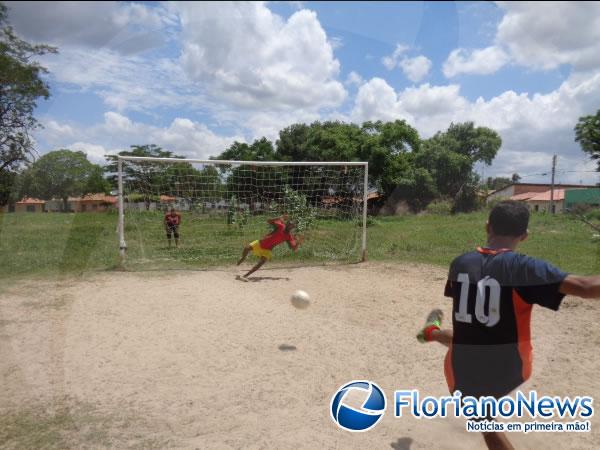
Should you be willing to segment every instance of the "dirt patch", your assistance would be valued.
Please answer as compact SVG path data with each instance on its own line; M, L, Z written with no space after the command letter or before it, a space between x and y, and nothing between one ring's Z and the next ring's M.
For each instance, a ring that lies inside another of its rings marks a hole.
M414 336L429 310L438 306L451 318L451 302L442 296L447 270L429 266L368 263L333 267L271 268L257 273L257 281L243 284L235 279L237 268L202 271L179 271L136 273L119 272L98 274L84 279L13 285L0 296L0 394L1 430L12 430L8 448L36 448L36 442L48 443L43 448L277 448L343 448L480 449L484 443L479 435L465 432L465 421L455 419L394 419L391 407L376 428L367 433L351 434L337 429L329 417L329 400L338 387L354 379L369 379L378 383L390 397L395 389L418 389L425 395L447 395L443 371L444 348L435 344L418 345ZM585 395L600 398L600 361L597 356L600 310L598 303L569 299L559 313L535 307L533 317L534 374L524 387L552 396ZM537 433L511 435L517 448L593 448L600 439L598 415L591 419L592 433ZM290 304L290 294L300 288L311 295L311 306L299 311ZM24 441L18 429L40 441Z

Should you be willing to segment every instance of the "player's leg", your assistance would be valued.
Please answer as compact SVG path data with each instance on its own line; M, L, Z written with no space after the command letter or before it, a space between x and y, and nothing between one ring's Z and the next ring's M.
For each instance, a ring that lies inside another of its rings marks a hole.
M174 237L175 243L176 248L178 248L179 244L179 236L178 227L174 227L173 233Z
M244 247L242 255L240 259L237 263L238 266L245 260L252 248L250 245L248 245Z
M251 274L252 274L262 267L267 260L267 258L263 256L262 256L257 264L248 272L242 277L247 279Z
M439 343L447 347L451 345L453 337L453 332L449 329L439 329L431 331L431 339L430 341Z
M167 227L166 232L168 243L169 248L171 248L171 243L172 231L170 227Z
M443 313L439 308L431 311L427 317L426 322L424 326L417 335L418 341L422 343L429 342L437 342L448 347L451 344L453 335L452 330L448 329L440 329L443 318Z
M505 433L501 432L484 432L483 435L486 444L489 450L514 450L514 448L508 439Z

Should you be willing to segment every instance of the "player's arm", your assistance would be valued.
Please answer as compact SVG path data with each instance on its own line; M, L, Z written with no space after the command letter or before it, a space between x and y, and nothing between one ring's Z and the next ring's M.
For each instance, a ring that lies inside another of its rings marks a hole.
M600 276L584 276L568 275L561 284L559 290L564 294L577 296L583 298L600 298Z
M288 242L288 244L293 251L296 251L298 248L303 242L304 241L304 237L302 236L294 236L296 237L292 237Z
M284 215L275 218L269 219L267 222L272 225L275 225L280 222L286 222L289 216L286 214L282 214Z

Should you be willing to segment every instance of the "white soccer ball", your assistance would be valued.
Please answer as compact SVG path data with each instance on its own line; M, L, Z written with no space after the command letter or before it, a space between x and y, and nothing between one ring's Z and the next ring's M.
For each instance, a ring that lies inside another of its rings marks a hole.
M293 294L291 298L291 302L293 306L299 309L305 309L309 306L310 302L310 298L308 294L304 291L300 290L296 290Z

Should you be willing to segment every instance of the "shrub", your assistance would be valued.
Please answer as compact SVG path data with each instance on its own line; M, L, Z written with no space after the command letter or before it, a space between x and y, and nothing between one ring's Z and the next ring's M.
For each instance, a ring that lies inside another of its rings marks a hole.
M276 203L272 204L270 210L272 215L278 215L282 213L288 214L291 221L295 222L297 231L302 232L311 228L317 217L317 210L309 204L306 196L298 192L286 185L284 189L284 194L282 203Z
M452 211L452 202L448 200L442 199L444 200L438 200L434 201L427 206L426 211L427 213L435 215L450 215Z

